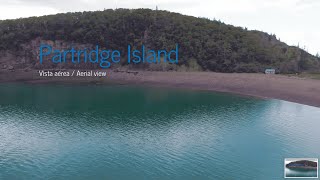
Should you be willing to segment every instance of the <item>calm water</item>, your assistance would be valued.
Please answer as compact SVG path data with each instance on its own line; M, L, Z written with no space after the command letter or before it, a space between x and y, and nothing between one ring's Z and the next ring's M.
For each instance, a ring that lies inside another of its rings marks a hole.
M284 179L284 158L320 158L320 108L316 108L277 100L266 100L206 92L152 88L120 86L92 86L36 85L1 84L0 89L0 179L149 179L253 179L257 180Z
M286 177L316 177L318 176L317 171L316 169L293 169L285 168L285 171Z

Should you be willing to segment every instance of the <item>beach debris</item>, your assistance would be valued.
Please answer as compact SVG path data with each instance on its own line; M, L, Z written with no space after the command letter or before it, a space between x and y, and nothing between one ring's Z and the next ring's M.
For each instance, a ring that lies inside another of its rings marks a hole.
M14 67L11 65L9 65L8 68L8 70L14 70Z

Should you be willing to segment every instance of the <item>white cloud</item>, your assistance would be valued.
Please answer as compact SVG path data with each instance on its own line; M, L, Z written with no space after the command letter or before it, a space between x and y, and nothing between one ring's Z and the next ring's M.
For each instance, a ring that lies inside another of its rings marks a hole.
M53 14L59 13L59 11L57 9L48 7L38 6L30 6L12 5L7 5L5 6L0 6L0 20L7 19L14 19L23 17L38 16Z
M153 9L157 6L162 10L168 10L198 17L207 17L211 19L220 19L228 24L245 27L252 29L261 30L270 33L274 33L284 41L290 45L297 45L299 42L301 46L307 46L308 50L313 54L320 52L320 38L319 34L320 26L316 18L320 16L320 1L316 0L243 0L201 0L197 1L193 0L105 0L45 0L14 0L10 1L4 0L0 0L0 19L16 18L21 17L38 16L48 14L53 14L61 12L99 10L111 8L149 8Z

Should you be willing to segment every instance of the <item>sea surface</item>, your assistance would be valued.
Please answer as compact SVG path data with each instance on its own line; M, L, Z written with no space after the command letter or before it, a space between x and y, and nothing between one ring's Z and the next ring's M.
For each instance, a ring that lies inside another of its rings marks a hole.
M320 158L320 108L297 104L279 100L261 99L221 93L176 89L156 88L114 85L58 85L0 84L0 179L113 179L148 180L152 179L171 180L205 179L226 180L234 179L239 180L275 180L284 178L284 158Z
M318 177L318 174L317 169L295 169L285 168L285 177L313 177L313 178Z

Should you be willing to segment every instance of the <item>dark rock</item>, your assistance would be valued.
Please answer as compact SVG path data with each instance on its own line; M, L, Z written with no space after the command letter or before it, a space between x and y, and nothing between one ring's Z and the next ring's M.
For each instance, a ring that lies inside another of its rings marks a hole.
M306 160L301 160L299 161L295 161L290 163L285 166L288 168L317 168L317 162L310 161Z

